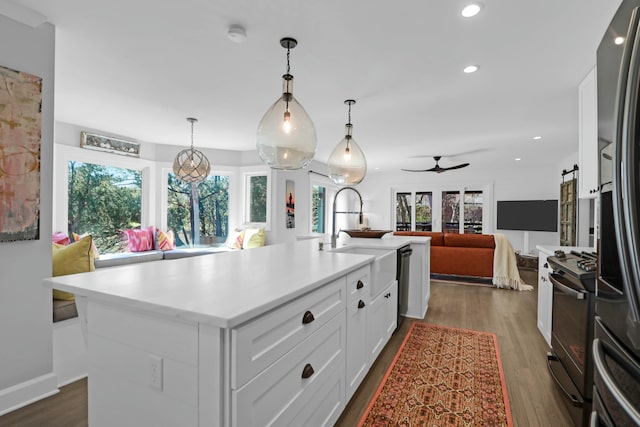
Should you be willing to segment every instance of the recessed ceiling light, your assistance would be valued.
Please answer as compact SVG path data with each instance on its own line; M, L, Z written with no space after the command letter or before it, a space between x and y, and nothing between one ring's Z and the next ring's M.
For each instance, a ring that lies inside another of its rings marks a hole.
M515 161L521 161L521 158L515 158Z
M466 67L463 69L464 73L468 73L467 74L476 72L478 70L478 66L474 65L470 65Z
M617 45L620 45L624 43L624 37L620 36L619 36L614 39L614 43Z
M474 3L466 6L462 9L461 14L464 17L472 17L478 14L481 10L481 5L478 3Z
M541 140L542 138L542 136L535 136L531 139L536 140Z
M246 40L247 36L246 30L243 26L236 24L229 26L227 34L228 38L232 41L236 43L242 43Z

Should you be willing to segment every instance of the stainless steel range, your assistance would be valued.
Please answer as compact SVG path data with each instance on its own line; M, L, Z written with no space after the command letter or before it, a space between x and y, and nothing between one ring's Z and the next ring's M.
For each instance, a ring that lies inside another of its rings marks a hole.
M548 354L548 364L550 372L566 399L575 426L588 426L591 411L593 388L593 360L591 348L594 335L594 315L597 254L589 252L570 252L556 251L555 256L546 259L554 271L550 274L550 280L553 285L552 326L552 352Z

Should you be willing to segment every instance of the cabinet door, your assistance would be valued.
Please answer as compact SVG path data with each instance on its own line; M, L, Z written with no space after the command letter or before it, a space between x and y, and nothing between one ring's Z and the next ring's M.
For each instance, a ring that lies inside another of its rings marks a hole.
M346 367L347 376L346 385L346 400L349 400L357 388L368 371L369 367L369 356L367 346L367 314L369 301L364 299L359 299L348 304L347 311L347 334Z
M540 251L539 256L539 266L538 270L539 274L538 293L538 303L537 324L539 329L549 346L551 346L551 332L552 310L553 291L551 283L549 280L549 268L547 262L547 255Z
M370 356L370 363L374 362L386 344L389 338L395 329L397 318L397 282L394 280L379 294L371 301L368 312L367 344Z
M598 193L598 143L597 120L597 101L596 78L596 70L595 66L584 79L579 86L579 189L578 193L580 198L595 198Z

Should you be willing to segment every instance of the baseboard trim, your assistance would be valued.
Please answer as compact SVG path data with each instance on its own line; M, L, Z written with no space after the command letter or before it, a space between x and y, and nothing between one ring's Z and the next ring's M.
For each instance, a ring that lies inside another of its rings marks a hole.
M57 376L53 373L48 373L0 391L0 416L1 416L20 408L60 392L57 386Z

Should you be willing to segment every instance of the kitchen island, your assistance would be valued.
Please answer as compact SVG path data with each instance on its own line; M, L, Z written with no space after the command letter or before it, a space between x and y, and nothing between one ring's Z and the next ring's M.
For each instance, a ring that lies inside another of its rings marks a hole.
M366 317L367 309L374 296L370 295L371 266L375 256L319 251L317 242L313 240L213 255L103 269L93 272L45 279L45 285L75 293L89 353L89 423L93 426L129 425L240 426L277 424L306 425L332 425L377 354L368 347L369 341L355 338L382 332L386 342L395 328L397 294L394 280L376 297L380 302L375 316ZM367 322L376 319L375 329Z

